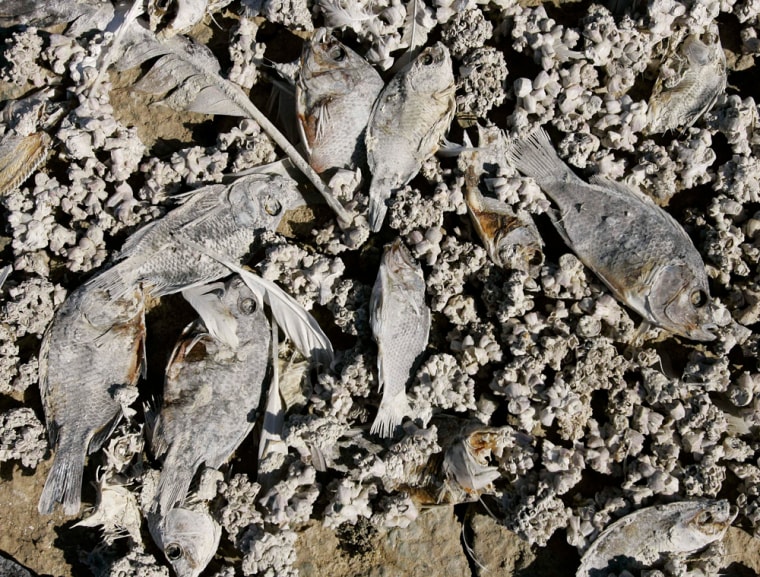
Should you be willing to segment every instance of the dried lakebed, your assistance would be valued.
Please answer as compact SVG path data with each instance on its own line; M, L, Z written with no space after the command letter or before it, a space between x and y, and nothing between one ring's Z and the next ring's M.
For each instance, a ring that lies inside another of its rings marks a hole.
M632 575L752 575L760 572L756 535L760 533L760 371L758 359L760 300L760 141L757 102L758 9L752 2L656 0L631 6L582 3L527 5L510 2L232 2L187 30L173 31L172 13L151 15L164 36L186 32L220 61L222 76L237 84L297 144L289 89L272 89L294 77L303 42L317 26L327 26L390 82L408 46L443 44L452 55L457 111L447 138L482 148L430 157L411 181L391 195L383 228L372 234L367 223L369 173L355 194L358 177L344 174L336 187L339 200L359 217L340 225L312 187L303 183L310 206L286 213L280 229L259 236L246 263L293 295L319 321L337 351L334 364L283 383L286 412L282 451L257 464L259 425L220 472L206 471L193 484L193 501L223 527L218 552L202 575L552 575L568 575L579 566L582 552L615 521L651 505L724 498L738 513L724 537L688 559L670 551L650 569L630 568ZM108 50L111 13L91 12L73 22L22 24L0 11L0 134L48 135L15 140L10 158L22 164L23 184L1 196L0 266L12 265L0 293L0 552L41 575L171 575L169 564L152 540L141 514L153 495L161 464L146 442L146 413L160 402L166 364L174 344L196 313L178 294L147 300L147 371L124 421L85 468L80 515L40 515L36 507L52 461L38 385L38 357L43 333L65 297L110 264L128 236L176 207L174 197L284 156L254 120L179 111L156 103L166 97L133 90L155 63L99 74ZM561 158L586 182L594 175L638 187L681 224L705 263L717 326L715 341L696 342L655 327L637 333L642 318L618 301L565 244L548 217L553 204L538 186L509 165L502 131L524 134L545 126ZM400 237L422 269L431 320L430 339L407 390L412 418L388 440L369 433L381 403L369 303L385 245ZM500 200L515 216L533 221L543 243L532 244L527 266L515 268L516 254L489 255L468 212L468 169L474 165L480 194ZM702 73L715 82L684 111L683 88ZM726 85L711 72L725 57ZM266 105L272 91L279 96L279 111ZM86 520L99 497L103 503L96 519ZM284 344L280 353L286 367L293 354Z

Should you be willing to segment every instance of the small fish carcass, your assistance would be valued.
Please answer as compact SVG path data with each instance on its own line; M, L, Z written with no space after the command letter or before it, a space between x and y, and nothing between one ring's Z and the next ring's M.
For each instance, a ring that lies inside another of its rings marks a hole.
M400 70L382 91L373 107L366 133L367 160L372 174L372 180L369 191L369 219L372 232L380 230L387 210L386 201L392 194L410 181L419 171L424 161L436 152L442 139L448 128L456 110L454 78L449 50L440 42L420 52L416 59Z
M579 259L605 283L616 297L643 317L646 321L692 340L710 341L716 338L711 331L716 327L704 262L688 235L677 221L638 190L622 183L598 177L587 183L574 174L556 153L546 132L541 129L528 137L514 142L508 154L510 162L522 173L532 178L559 208L552 218L554 226Z
M412 375L412 370L427 345L431 323L430 310L425 301L425 283L421 267L413 258L401 239L397 240L385 248L377 278L371 294L370 313L372 332L378 347L378 378L383 394L378 413L373 423L371 431L385 437L392 435L396 427L411 410L406 394L406 386Z

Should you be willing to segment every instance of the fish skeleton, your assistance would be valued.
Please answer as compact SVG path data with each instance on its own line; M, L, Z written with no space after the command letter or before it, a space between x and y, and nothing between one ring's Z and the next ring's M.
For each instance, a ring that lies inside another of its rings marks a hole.
M514 142L508 154L510 161L520 172L534 179L559 208L552 218L555 227L578 258L606 284L615 296L649 322L692 340L709 341L717 338L711 331L715 326L707 276L702 259L689 237L677 221L638 190L624 184L602 178L594 178L590 184L579 178L557 155L546 132L541 129L528 137Z
M694 552L722 538L738 512L725 500L702 500L677 502L645 508L630 514L615 522L602 532L583 555L576 577L589 577L606 574L608 566L617 573L623 568L634 569L651 565L660 559L661 555L671 553L689 553ZM622 561L625 567L616 567Z
M225 283L215 283L195 292L192 302L206 322L196 321L187 327L175 348L167 367L162 408L153 432L153 451L158 456L165 455L153 509L165 513L181 503L187 495L194 474L202 464L214 468L220 467L237 448L251 430L259 404L270 356L270 326L264 313L263 302L248 288L237 274Z
M193 192L186 197L182 205L139 230L127 239L117 258L119 262L88 283L107 290L116 298L138 282L153 296L159 297L213 281L229 274L228 268L207 254L197 250L194 245L200 245L233 261L238 261L247 253L260 230L275 230L286 211L305 203L294 181L277 175L256 174L239 179L230 185L210 185Z
M369 218L372 231L377 232L381 227L387 210L386 201L390 195L408 183L419 171L423 162L436 152L441 140L448 128L456 110L454 78L449 50L440 42L420 52L416 59L400 70L382 91L373 107L365 138L368 163L373 176L369 192Z
M671 87L666 87L662 77L658 78L649 101L648 114L648 125L644 132L648 134L660 133L671 130L688 128L703 114L713 106L720 94L724 92L727 83L726 60L717 31L705 35L708 43L703 42L698 35L689 35L680 46L675 58L685 70L677 83Z
M371 294L370 307L372 332L378 347L378 375L383 394L378 412L370 431L385 437L392 435L395 428L411 411L406 394L406 385L410 378L413 367L427 345L431 320L430 310L425 301L425 282L420 265L414 262L410 253L401 240L397 239L394 243L386 245L378 275Z
M337 40L323 27L314 32L312 40L304 45L299 76L296 85L296 108L302 142L308 151L309 162L316 172L321 173L334 168L351 169L362 166L366 159L364 135L372 107L384 85L383 80L374 68L361 56Z
M55 457L38 504L40 514L50 514L56 502L63 502L65 514L72 515L79 511L81 500L82 476L86 455L99 449L120 419L123 409L124 398L120 393L135 385L144 367L144 348L145 330L143 293L139 287L133 287L129 293L115 300L102 290L84 284L70 295L56 312L43 338L39 356L39 384L50 442L55 450Z

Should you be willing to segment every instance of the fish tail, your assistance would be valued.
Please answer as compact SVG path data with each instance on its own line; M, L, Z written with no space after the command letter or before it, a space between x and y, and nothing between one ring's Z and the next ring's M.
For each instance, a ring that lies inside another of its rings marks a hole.
M378 434L382 437L391 437L396 427L401 424L404 417L412 413L405 390L402 390L398 393L394 395L387 395L389 390L386 386L379 409L371 428L371 434Z
M102 273L90 279L86 284L90 288L103 291L108 293L113 301L114 301L127 295L134 285L134 281L126 278L122 271L121 262L106 270Z
M57 502L62 502L66 516L78 514L81 503L81 495L84 465L86 450L84 442L81 447L70 446L65 448L61 447L57 450L52 467L47 478L38 503L38 512L44 515L51 514Z
M369 192L369 219L370 227L373 232L378 232L382 226L387 210L386 200L389 198L390 194L387 188L387 183L381 180L373 179Z
M509 143L507 152L508 162L519 171L527 176L533 178L541 186L546 183L552 183L561 180L569 174L573 174L558 155L547 133L542 127L526 137L515 139Z

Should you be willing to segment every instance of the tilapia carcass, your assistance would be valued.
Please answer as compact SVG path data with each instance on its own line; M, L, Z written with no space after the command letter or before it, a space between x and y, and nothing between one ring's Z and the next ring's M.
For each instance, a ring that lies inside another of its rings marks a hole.
M69 295L56 313L44 336L39 356L39 382L50 442L55 452L55 457L37 507L42 515L51 513L56 502L62 502L67 515L77 514L80 507L83 469L86 455L99 449L119 420L125 406L136 397L135 385L143 370L145 329L143 292L139 287L134 287L123 296L113 301L105 291L84 285Z
M622 569L639 569L656 563L663 555L695 552L722 538L738 512L727 500L679 502L645 508L624 517L605 529L583 555L576 577L592 577L606 574L607 569L618 572Z
M163 217L150 223L128 238L117 258L119 262L91 281L92 285L106 289L114 296L120 295L140 281L155 298L214 281L229 274L229 269L209 254L219 255L231 261L238 261L248 252L259 231L276 229L286 211L305 203L293 180L276 175L256 174L239 179L230 185L209 185L187 195L183 204ZM199 251L198 247L208 249L208 254Z
M381 228L387 210L386 201L392 194L410 181L419 171L424 161L435 153L455 113L455 84L449 50L440 42L420 52L416 59L400 70L382 91L374 105L366 132L367 159L372 175L370 190L369 220L372 230L376 232Z
M688 35L679 48L674 58L681 73L677 77L677 82L659 76L649 101L648 122L645 132L651 134L688 128L703 114L711 108L719 96L724 92L727 82L726 59L717 30L704 35L706 42L697 35Z
M691 240L679 223L640 191L622 183L596 177L590 184L582 180L557 156L547 134L542 129L528 137L514 142L509 152L510 162L522 173L533 178L558 207L552 219L557 230L582 262L605 283L616 297L651 323L692 340L709 341L717 338L711 331L716 327L706 271L701 257Z
M165 455L153 509L164 514L183 501L196 471L202 464L214 468L221 466L237 448L252 428L259 404L270 355L271 331L262 304L237 274L225 283L215 283L196 292L191 301L198 309L204 321L197 321L186 328L182 338L175 348L167 368L162 409L156 422L153 434L153 449L157 456Z
M392 435L395 428L411 410L406 394L406 386L412 375L412 370L427 345L431 323L430 310L425 301L425 282L420 265L414 261L412 256L401 240L397 240L385 248L379 272L371 294L370 307L372 332L378 347L378 375L383 394L378 412L370 431L386 437Z
M308 152L309 162L318 174L333 169L352 169L363 166L366 159L364 136L371 109L384 84L379 74L364 58L337 40L325 28L316 30L311 41L305 44L301 58L301 67L296 86L296 110L301 131L301 139Z

